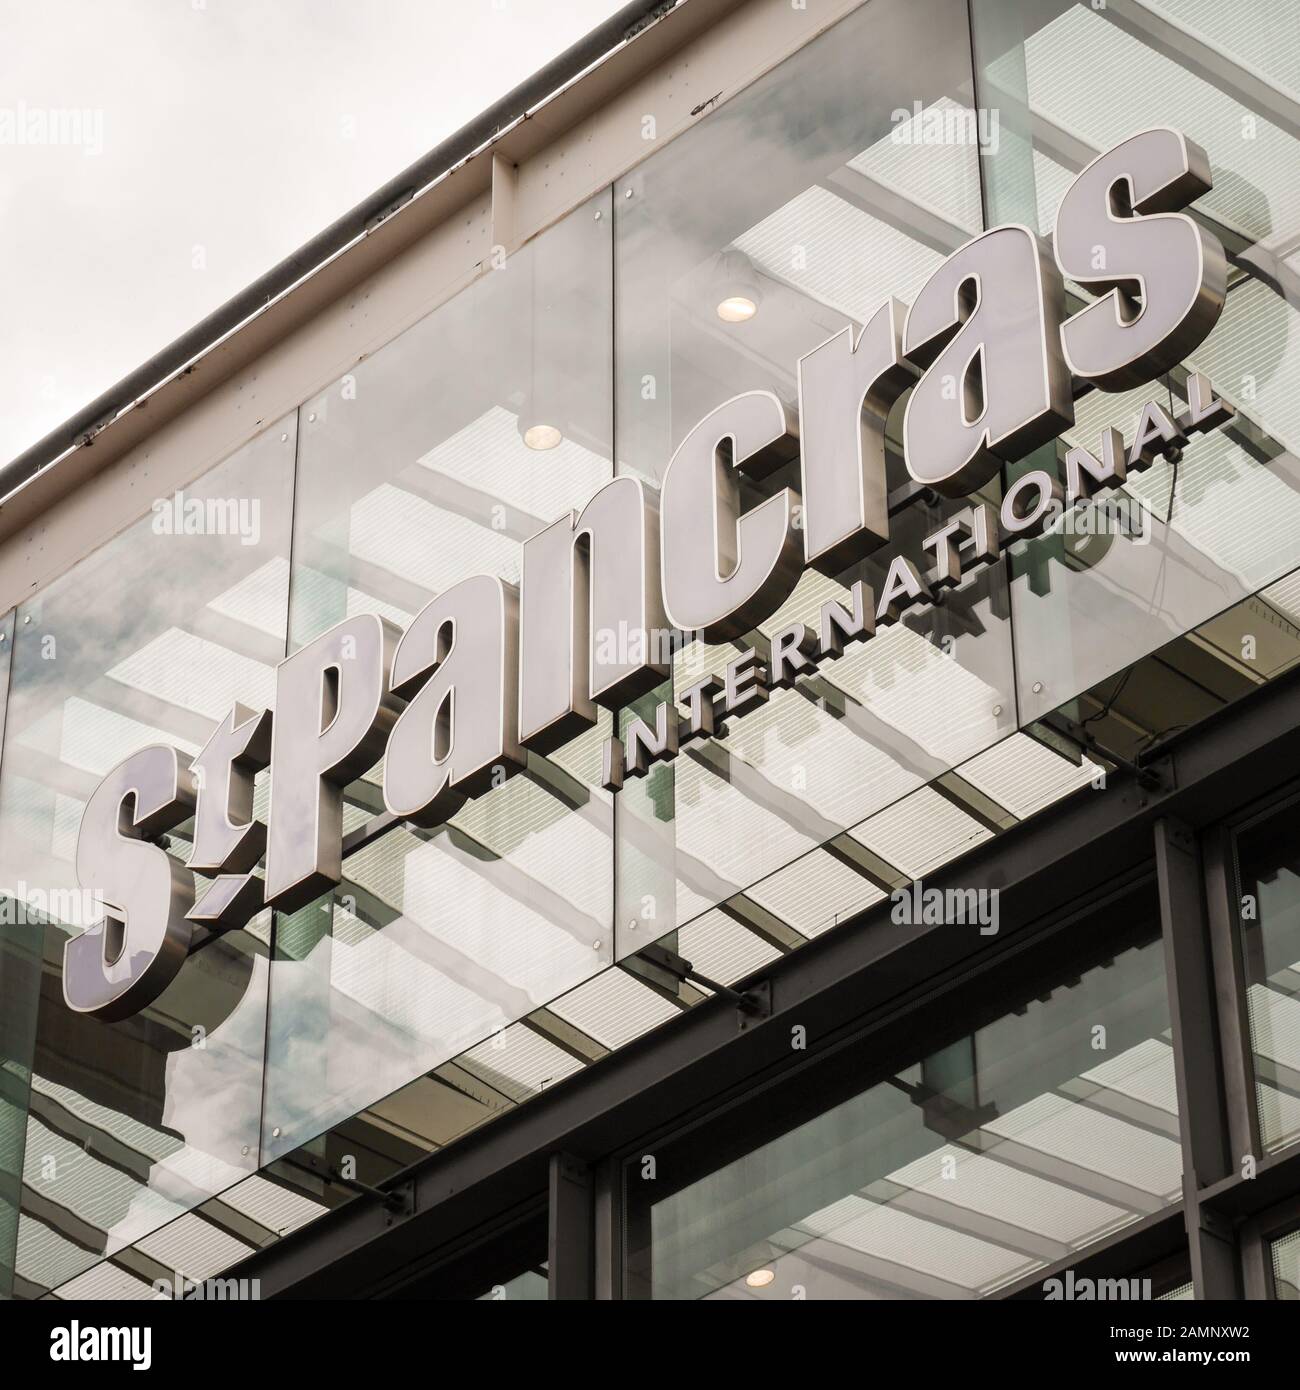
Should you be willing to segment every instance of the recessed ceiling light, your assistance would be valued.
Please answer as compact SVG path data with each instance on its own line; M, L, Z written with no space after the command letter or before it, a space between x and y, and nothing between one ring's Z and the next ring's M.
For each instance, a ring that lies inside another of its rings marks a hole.
M523 434L523 441L528 448L540 451L549 450L558 446L562 439L562 434L559 428L548 424L535 424L528 427Z
M757 305L753 299L743 295L730 295L719 302L716 307L717 316L726 323L742 323L752 318L757 313Z
M752 1288L765 1288L775 1280L775 1272L770 1268L762 1268L752 1272L746 1276L746 1284Z

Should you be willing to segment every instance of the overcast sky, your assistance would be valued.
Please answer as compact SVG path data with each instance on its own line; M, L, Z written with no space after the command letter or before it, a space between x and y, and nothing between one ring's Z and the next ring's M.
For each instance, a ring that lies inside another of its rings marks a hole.
M8 460L138 365L620 7L621 0L0 0L0 463ZM57 123L51 112L84 113Z

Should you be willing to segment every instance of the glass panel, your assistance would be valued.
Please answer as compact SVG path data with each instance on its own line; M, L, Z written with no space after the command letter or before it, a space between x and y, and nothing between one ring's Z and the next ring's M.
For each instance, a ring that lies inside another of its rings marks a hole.
M526 1270L502 1283L495 1284L487 1291L477 1296L480 1301L546 1301L549 1296L549 1282L546 1268L544 1263L540 1268Z
M1296 809L1292 807L1240 833L1237 843L1241 898L1242 940L1261 1139L1266 1151L1276 1150L1300 1137L1300 838L1295 828Z
M61 983L64 944L99 915L77 884L73 857L82 808L101 777L131 752L157 741L196 753L235 700L271 707L275 663L283 657L287 610L287 568L295 436L291 418L274 427L83 561L19 610L0 783L0 888L14 912L37 930L39 978L17 1258L17 1291L29 1297L67 1280L239 1180L257 1165L265 1022L269 913L242 930L211 938L200 931L190 959L156 1002L133 1018L112 1025L67 1009ZM186 825L166 837L171 852L186 858L190 828Z
M12 1296L14 1264L21 1201L24 1142L30 1086L30 1075L40 972L40 927L26 922L25 915L6 910L0 917L0 1300ZM2 745L16 614L12 609L0 619L0 741ZM6 898L3 905L8 909L12 900Z
M610 213L607 191L528 244L302 407L291 607L295 647L357 612L378 612L404 626L424 604L459 580L487 570L518 583L521 542L570 509L579 509L612 474ZM433 832L400 826L347 857L339 891L280 922L272 972L264 1158L285 1153L483 1039L594 973L611 959L612 836L610 796L600 789L600 744L611 728L607 715L597 727L474 801ZM352 830L383 809L379 765L348 790L344 828Z
M1294 1301L1300 1298L1300 1230L1289 1234L1273 1242L1271 1247L1274 1275L1275 1297L1280 1300Z
M643 1183L639 1156L627 1167L630 1275L634 1288L656 1298L969 1298L989 1295L1181 1198L1181 1154L1162 949L1154 928L1144 926L1135 945L1095 952L1091 966L1060 969L1059 984L1008 1002L1008 1012L705 1176L692 1175L690 1157L659 1152L655 1183ZM681 1169L677 1190L659 1196Z
M616 189L618 467L658 482L677 444L701 418L735 394L765 388L795 408L798 359L848 325L859 326L892 295L908 301L948 254L981 228L979 158L974 119L966 6L956 0L919 5L877 0L844 20L635 169ZM619 797L618 954L632 952L814 848L847 827L997 740L1015 725L1004 571L999 566L972 577L940 607L922 609L737 722L726 739L694 744L673 763L625 786ZM777 628L798 618L817 628L819 607L865 577L878 589L894 553L922 554L920 540L958 504L935 501L910 488L898 444L902 401L889 422L888 474L895 501L891 544L831 579L809 569L782 610L731 647L689 642L675 660L674 691L724 667L747 644L763 649ZM747 506L774 488L799 484L797 463L748 488Z
M1053 535L1013 547L1012 603L1016 627L1021 721L1031 721L1254 592L1300 564L1300 425L1293 383L1300 367L1300 281L1293 252L1300 229L1300 132L1293 8L1275 0L1247 0L1227 11L1198 0L1121 7L1056 0L1029 10L1017 0L973 0L979 102L1003 112L1008 127L984 164L999 203L1050 236L1061 196L1076 173L1097 154L1148 126L1175 126L1208 151L1215 187L1193 206L1198 220L1224 244L1230 263L1228 306L1211 336L1169 378L1117 395L1093 391L1076 402L1076 423L1059 445L1096 448L1100 429L1113 424L1131 440L1141 406L1149 399L1182 410L1188 369L1203 371L1239 414L1229 427L1193 439L1177 465L1161 462L1123 488L1147 523L1137 538L1115 531L1087 540ZM1087 297L1071 285L1072 308Z

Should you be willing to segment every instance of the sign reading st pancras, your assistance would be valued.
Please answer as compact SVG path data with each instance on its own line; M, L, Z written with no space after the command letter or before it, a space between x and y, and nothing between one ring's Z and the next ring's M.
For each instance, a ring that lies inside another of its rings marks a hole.
M1222 245L1181 210L1213 184L1206 153L1174 129L1156 128L1131 137L1095 160L1075 178L1058 207L1053 258L1030 229L1010 224L979 234L943 261L908 308L891 298L857 332L847 327L798 361L798 420L771 392L754 390L722 403L691 430L671 457L658 492L634 477L615 477L585 504L524 541L519 589L490 574L464 578L428 603L404 631L373 613L347 618L278 665L275 713L234 706L193 761L165 744L143 747L105 776L85 807L75 854L80 883L101 895L108 915L65 946L64 995L70 1008L115 1021L153 1001L186 960L194 927L239 928L265 905L292 912L341 881L343 788L386 754L382 794L391 817L427 827L441 823L462 804L594 724L598 705L615 709L651 691L670 674L671 652L658 637L678 629L714 643L742 638L781 606L808 565L834 575L889 540L884 429L891 405L911 386L902 432L909 475L945 497L971 499L923 540L924 557L893 556L878 593L861 580L846 603L823 604L817 632L798 621L773 634L766 654L751 649L653 711L603 747L603 784L612 791L691 741L720 735L726 723L842 652L997 558L1003 543L1037 534L1072 507L1231 417L1205 377L1189 374L1184 412L1146 403L1127 442L1115 427L1065 455L1064 474L1033 468L1018 475L997 506L973 496L1001 470L1074 423L1072 377L1108 392L1138 387L1174 367L1210 333L1225 303L1227 265ZM742 512L738 472L757 479L799 456L800 488L785 486ZM186 867L154 841L193 815L193 852ZM252 820L254 776L270 766L268 823ZM1066 318L1064 276L1099 296ZM193 873L213 880L196 904Z

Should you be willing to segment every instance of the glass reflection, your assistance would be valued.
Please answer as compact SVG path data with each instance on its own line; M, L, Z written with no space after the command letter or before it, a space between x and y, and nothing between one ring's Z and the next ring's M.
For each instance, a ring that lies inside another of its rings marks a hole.
M212 938L199 931L191 957L157 1002L133 1018L113 1025L67 1010L60 985L64 943L93 920L93 907L75 880L74 851L82 808L99 779L129 753L157 741L194 754L235 699L271 706L274 666L284 652L289 518L295 439L290 419L267 431L174 499L162 498L149 514L19 609L0 785L0 885L11 920L22 921L36 953L24 1005L34 1013L14 1288L29 1297L61 1283L234 1183L256 1167L265 1022L269 913L243 930ZM168 851L187 858L189 825L165 836ZM16 1074L13 1053L6 1047L6 1081Z
M1293 253L1300 224L1300 132L1295 124L1295 65L1263 36L1288 32L1293 16L1271 0L1247 0L1228 16L1191 0L1146 5L1132 22L1116 9L1055 0L1030 14L1004 0L976 0L972 6L981 104L1002 109L1010 129L985 164L990 182L1023 219L1050 236L1061 195L1075 174L1097 154L1143 128L1174 125L1202 146L1210 157L1215 187L1193 205L1193 216L1223 243L1230 262L1228 305L1211 336L1168 378L1135 392L1088 394L1076 403L1077 423L1061 443L1094 448L1100 428L1113 424L1130 437L1138 408L1149 399L1181 410L1190 368L1206 374L1239 414L1227 428L1194 439L1177 465L1161 462L1123 489L1146 514L1146 534L1137 542L1120 533L1084 539L1053 536L1016 547L1012 601L1018 640L1021 720L1033 720L1258 590L1300 564L1300 469L1294 381L1300 344L1300 286Z
M858 328L892 295L908 302L943 259L981 228L979 129L972 106L966 6L941 0L918 5L882 0L851 15L636 169L623 183L631 197L616 197L618 467L658 482L676 445L701 417L738 392L767 388L795 407L798 359L848 324ZM1015 725L1005 574L1000 566L969 579L939 607L925 608L739 721L725 739L691 746L673 764L625 786L619 797L618 955L625 955L722 901L997 740ZM921 555L921 539L956 507L910 487L898 442L905 398L895 406L887 433L892 535L887 547L832 578L809 570L780 612L728 648L688 643L675 661L674 691L722 667L747 645L763 650L780 624L800 619L815 626L821 602L846 599L856 579L881 585L889 559L900 551ZM747 488L746 506L781 486L799 486L796 463Z
M634 1292L659 1299L970 1298L987 1296L1180 1199L1181 1171L1176 1095L1161 944L1151 929L1141 928L1140 943L1115 952L852 1098L661 1198L642 1198L638 1173L628 1169L629 1237ZM663 1159L661 1178L690 1165Z
M1291 807L1239 833L1237 847L1241 897L1241 930L1261 1141L1268 1152L1300 1138L1300 1049L1296 1044L1300 1007L1300 839L1295 830L1295 807Z
M607 191L513 254L302 407L291 604L292 643L299 646L351 613L378 612L405 626L425 603L460 580L488 570L517 585L522 542L570 510L580 509L612 475L610 196ZM433 831L394 828L344 858L345 880L334 895L281 921L272 973L264 1158L283 1154L485 1038L594 973L611 958L612 808L600 782L600 745L611 725L606 715L595 728L479 797ZM347 789L344 830L359 832L383 810L381 765Z

